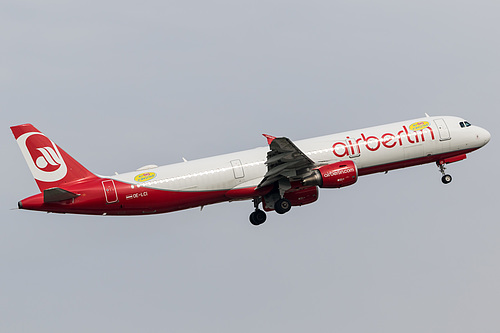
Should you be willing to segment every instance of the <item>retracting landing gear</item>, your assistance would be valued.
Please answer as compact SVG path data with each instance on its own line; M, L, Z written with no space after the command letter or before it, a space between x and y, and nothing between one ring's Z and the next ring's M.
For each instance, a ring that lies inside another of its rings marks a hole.
M291 205L290 201L285 198L284 197L285 192L289 190L292 187L289 180L287 179L281 179L278 181L278 185L279 199L275 201L274 206L275 211L279 214L284 214L291 210Z
M279 214L284 214L291 210L291 205L290 201L284 198L282 198L277 201L276 202L274 206L275 211Z
M262 197L257 197L253 198L253 200L255 211L251 213L249 219L252 224L257 226L263 224L266 220L266 213L262 210L258 208L260 202L262 202L266 210L272 210L273 207L277 214L284 214L290 211L292 205L290 201L283 197L286 191L291 188L290 182L287 179L286 181L280 180L277 188Z
M445 184L449 184L452 180L452 176L448 174L445 173L445 163L442 161L437 161L436 164L440 170L440 171L442 175L441 181Z
M266 213L258 208L259 203L261 199L262 198L258 197L253 199L254 207L255 207L255 211L251 213L249 219L252 224L256 226L263 224L266 220Z

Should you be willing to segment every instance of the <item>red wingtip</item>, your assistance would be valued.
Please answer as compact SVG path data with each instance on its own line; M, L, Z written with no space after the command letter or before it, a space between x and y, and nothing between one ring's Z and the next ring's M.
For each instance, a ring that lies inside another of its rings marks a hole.
M276 139L276 137L266 134L261 134L268 139L267 140L267 141L269 145L271 144L274 139Z

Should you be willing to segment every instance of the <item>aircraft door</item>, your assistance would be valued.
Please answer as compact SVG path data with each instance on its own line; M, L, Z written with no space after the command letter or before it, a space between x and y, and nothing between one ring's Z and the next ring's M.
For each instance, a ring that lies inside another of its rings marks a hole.
M235 179L240 179L245 177L244 172L242 164L240 160L238 159L234 160L233 160L229 163L231 163Z
M450 133L448 128L444 120L442 119L435 119L434 121L438 129L440 138L440 141L443 141L451 139Z
M113 180L106 180L102 182L103 187L106 200L108 204L117 202L118 198L115 185Z

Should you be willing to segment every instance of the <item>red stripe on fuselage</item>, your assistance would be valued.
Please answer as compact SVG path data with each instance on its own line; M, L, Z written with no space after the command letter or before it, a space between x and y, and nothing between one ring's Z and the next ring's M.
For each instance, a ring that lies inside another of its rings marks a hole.
M102 185L102 181L111 181L102 177L102 179L79 183L62 187L66 190L79 195L77 198L56 202L44 203L43 192L20 201L20 207L24 209L60 213L88 214L99 215L139 215L170 212L232 200L249 199L262 195L269 191L271 187L257 191L253 188L244 188L236 190L201 191L174 191L157 189L146 187L138 187L114 180L118 200L109 204Z
M452 157L469 153L478 149L479 148L472 148L474 149L469 149L458 151L440 154L428 156L412 159L395 162L362 168L358 169L358 176L367 175L375 173L388 171L402 168L420 165L435 162Z
M132 188L131 184L114 181L118 198L118 201L111 203L107 203L102 184L106 179L82 183L77 185L64 187L64 189L73 193L79 194L79 197L72 199L58 202L48 203L43 203L43 193L38 194L23 200L20 203L23 209L35 210L59 213L90 214L99 215L138 215L169 212L206 205L229 200L225 195L226 190L216 191L192 192L172 191L149 188L145 187L141 188L136 187Z
M253 188L246 188L235 190L199 191L174 191L132 186L133 185L114 180L118 201L111 203L107 203L105 193L101 182L111 180L106 178L86 180L60 187L66 190L79 195L77 198L58 202L44 203L43 192L20 201L20 208L26 209L59 213L90 214L99 215L139 215L170 212L222 202L233 200L241 200L248 199L265 194L271 187L258 191ZM365 175L434 162L469 153L478 148L470 149L423 157L391 163L362 168L357 171L359 176Z

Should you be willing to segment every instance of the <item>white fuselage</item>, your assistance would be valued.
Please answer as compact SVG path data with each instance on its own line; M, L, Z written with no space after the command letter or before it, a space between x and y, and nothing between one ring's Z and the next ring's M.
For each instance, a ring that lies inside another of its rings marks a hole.
M446 184L451 181L451 176L444 173L444 165L464 159L467 154L487 144L490 139L488 132L457 117L442 116L417 119L292 142L289 138L277 138L266 135L270 147L265 147L159 167L153 166L144 167L136 171L108 177L99 176L92 173L30 124L17 125L11 128L41 192L19 201L18 208L59 213L113 215L137 215L163 213L226 201L252 199L255 210L250 215L250 223L260 225L267 219L264 211L258 208L260 202L265 211L275 210L279 215L288 212L291 206L299 206L311 203L318 199L318 188L338 188L354 184L359 176L427 163L436 162L442 174L442 182Z
M460 126L465 122L462 118L447 116L422 118L302 140L294 142L297 147L319 166L345 160L354 161L361 175L430 162L424 158L462 151L467 152L480 148L489 141L491 135L485 130L476 126ZM233 189L254 187L258 185L267 171L266 161L267 147L262 147L249 150L147 169L117 175L109 178L130 184L132 188L149 188L161 190L198 192L203 191L224 191ZM143 178L137 176L150 173L151 178Z

